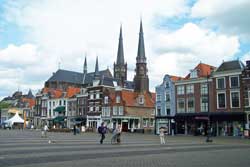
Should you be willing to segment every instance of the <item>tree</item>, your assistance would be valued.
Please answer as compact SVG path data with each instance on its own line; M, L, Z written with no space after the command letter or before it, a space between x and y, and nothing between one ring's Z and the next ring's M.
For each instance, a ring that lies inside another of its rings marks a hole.
M2 108L3 109L8 108L11 106L9 103L4 102L0 102L0 112Z

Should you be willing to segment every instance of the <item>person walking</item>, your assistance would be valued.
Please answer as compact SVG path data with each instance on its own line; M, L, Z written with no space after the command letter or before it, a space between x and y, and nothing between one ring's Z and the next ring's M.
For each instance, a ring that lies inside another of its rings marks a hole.
M165 130L162 126L159 130L160 142L161 144L165 144L165 133L164 135Z
M48 137L47 136L48 127L47 124L45 124L44 129L44 137Z
M114 134L111 140L112 140L111 143L111 144L114 143L120 144L121 142L121 136L122 128L120 124L116 127L118 128L115 128L113 132Z
M107 127L104 125L104 121L103 123L102 121L101 126L98 127L98 133L102 135L101 136L100 144L103 144L104 138L105 140L105 135L107 131Z
M74 135L76 135L76 125L74 125L73 130Z

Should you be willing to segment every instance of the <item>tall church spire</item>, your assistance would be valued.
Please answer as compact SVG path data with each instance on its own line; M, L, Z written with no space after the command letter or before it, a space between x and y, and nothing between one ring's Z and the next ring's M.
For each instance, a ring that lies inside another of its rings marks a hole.
M123 42L122 31L122 26L120 26L120 31L118 47L117 55L117 59L115 63L114 64L114 79L115 77L118 81L118 85L122 87L124 87L124 83L127 79L127 65L124 60Z
M96 61L95 68L94 77L95 79L99 77L100 73L99 75L99 68L98 61L98 57L96 57Z
M138 50L136 59L137 63L146 63L146 59L145 52L144 41L143 32L142 19L140 22L140 28L139 37Z
M85 83L85 79L87 74L87 57L86 59L87 56L85 54L85 58L83 70L83 85Z
M147 73L148 72L147 67L145 52L144 42L143 33L142 20L140 23L139 44L138 45L138 50L136 60L136 67L135 72L136 70L136 74L134 77L135 91L138 92L149 92L149 79Z
M124 54L123 45L122 30L122 26L120 26L120 32L119 41L118 48L117 57L116 64L123 65L124 63Z

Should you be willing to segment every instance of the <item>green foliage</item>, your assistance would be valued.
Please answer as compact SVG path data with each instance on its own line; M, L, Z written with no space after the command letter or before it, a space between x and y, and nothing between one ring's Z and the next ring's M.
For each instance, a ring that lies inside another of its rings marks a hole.
M11 105L8 103L4 102L0 102L0 111L2 109L9 108Z

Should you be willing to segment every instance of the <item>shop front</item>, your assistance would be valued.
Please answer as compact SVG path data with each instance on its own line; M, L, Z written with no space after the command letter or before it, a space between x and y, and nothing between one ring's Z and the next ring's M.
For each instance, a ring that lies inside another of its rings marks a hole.
M181 134L192 135L207 135L208 124L208 120L210 120L210 124L213 136L238 136L242 135L243 132L242 132L245 120L244 117L244 112L211 112L208 118L208 113L203 112L205 113L184 113L176 114L175 118L177 126L177 133Z

